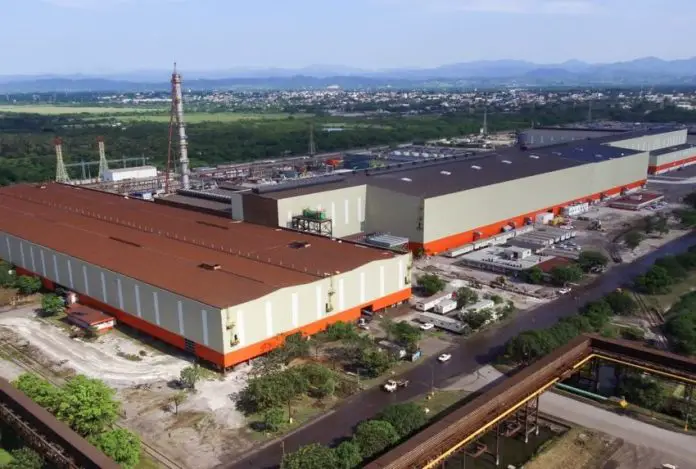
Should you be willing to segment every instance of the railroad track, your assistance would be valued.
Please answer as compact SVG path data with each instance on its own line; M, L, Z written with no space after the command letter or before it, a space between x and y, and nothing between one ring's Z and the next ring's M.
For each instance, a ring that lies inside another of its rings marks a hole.
M631 292L638 306L642 317L646 320L656 336L656 343L659 349L668 350L668 342L661 332L661 328L664 323L664 317L662 313L651 307L647 304L642 296L635 292Z
M67 381L48 372L45 366L33 358L27 355L24 351L12 344L4 342L0 346L0 352L3 351L7 353L0 353L1 357L13 363L29 372L39 375L55 386L61 386ZM141 446L145 452L152 458L162 467L169 469L185 469L185 467L179 464L157 449L141 440ZM115 427L126 429L128 427L116 422ZM18 359L17 355L22 357Z

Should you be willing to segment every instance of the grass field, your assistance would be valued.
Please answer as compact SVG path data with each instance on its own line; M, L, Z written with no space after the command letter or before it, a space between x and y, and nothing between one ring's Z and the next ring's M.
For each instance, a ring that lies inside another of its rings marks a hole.
M0 105L0 113L29 113L47 115L91 114L133 114L145 112L161 111L166 113L166 108L155 108L123 107L79 106L30 105Z
M26 113L46 115L78 115L90 114L89 118L114 117L121 121L136 122L151 122L168 123L170 119L168 108L125 107L75 106L29 105L0 105L0 113ZM281 113L255 113L233 112L218 112L214 113L202 112L186 112L185 121L192 124L207 122L234 122L242 120L275 120L288 118L291 114ZM294 118L304 118L311 117L311 114L295 114Z

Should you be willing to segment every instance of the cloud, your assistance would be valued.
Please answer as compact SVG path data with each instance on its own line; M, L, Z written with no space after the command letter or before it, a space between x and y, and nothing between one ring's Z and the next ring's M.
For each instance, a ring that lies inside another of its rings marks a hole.
M379 0L385 3L395 6L416 8L421 7L434 12L486 12L508 14L544 14L559 15L564 14L575 15L592 13L598 11L598 6L594 0Z

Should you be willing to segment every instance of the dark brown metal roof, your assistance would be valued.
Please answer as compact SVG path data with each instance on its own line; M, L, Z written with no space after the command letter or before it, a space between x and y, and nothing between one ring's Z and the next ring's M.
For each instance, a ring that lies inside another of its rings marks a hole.
M393 252L333 240L323 237L226 220L213 216L77 187L58 184L39 186L23 184L0 188L0 230L10 234L124 275L212 306L223 308L257 299L280 288L309 283L328 274L349 271L372 261L393 257ZM309 243L309 247L298 249L290 246L297 241ZM202 264L219 265L221 269L211 270L201 268Z

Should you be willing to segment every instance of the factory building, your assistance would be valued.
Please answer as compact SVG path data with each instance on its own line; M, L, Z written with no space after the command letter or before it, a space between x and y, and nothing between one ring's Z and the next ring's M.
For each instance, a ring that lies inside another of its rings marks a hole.
M587 128L574 141L567 135L568 142L535 148L515 147L472 155L454 155L433 161L400 162L384 168L373 168L239 190L219 189L205 199L180 194L157 202L186 206L196 205L195 209L253 223L311 232L333 238L366 239L373 233L406 239L412 250L435 254L482 240L532 224L540 218L570 212L598 201L632 192L645 186L649 165L660 167L677 152L685 152L686 129L664 127L628 131L615 129L599 137L587 139Z
M411 255L299 232L250 224L68 185L11 185L0 190L0 257L16 266L18 272L39 275L47 288L61 287L77 294L78 303L113 316L117 321L147 333L225 369L265 353L277 346L291 333L314 334L333 322L356 320L363 309L378 311L410 298Z
M660 174L696 163L696 145L691 141L687 128L677 128L673 126L661 126L651 127L644 125L642 130L627 130L630 128L604 128L597 126L590 128L551 127L531 129L522 132L518 137L518 142L521 146L532 149L565 143L590 140L597 142L602 142L615 147L649 152L648 174Z

